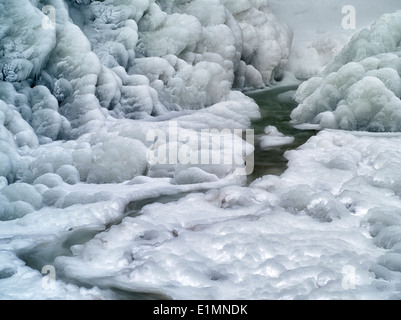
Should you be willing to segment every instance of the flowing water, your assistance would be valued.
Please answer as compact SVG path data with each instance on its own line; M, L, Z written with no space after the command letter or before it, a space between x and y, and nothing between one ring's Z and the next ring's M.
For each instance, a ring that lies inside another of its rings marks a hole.
M255 132L255 168L253 172L248 178L249 183L260 177L267 175L281 175L287 168L287 160L284 155L286 151L295 149L304 144L308 139L316 134L317 130L300 130L295 128L291 122L290 116L292 111L297 105L296 101L292 98L298 86L286 86L277 88L257 91L246 93L249 97L253 98L260 108L261 118L252 124L252 128ZM259 138L265 134L264 130L268 126L275 126L283 135L294 137L294 142L290 144L266 149L261 148Z

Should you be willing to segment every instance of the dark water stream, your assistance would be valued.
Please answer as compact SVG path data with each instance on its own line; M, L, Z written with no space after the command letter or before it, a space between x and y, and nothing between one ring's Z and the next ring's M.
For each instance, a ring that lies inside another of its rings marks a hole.
M292 111L297 105L293 98L293 92L294 94L298 86L288 86L245 93L250 97L259 105L262 118L252 124L252 128L255 132L255 168L253 174L248 177L249 183L260 177L267 175L281 175L287 168L287 160L284 155L286 151L295 149L304 144L308 139L316 134L317 130L300 130L293 127L290 116ZM264 129L268 126L275 126L282 134L296 138L293 143L287 145L266 149L261 148L259 137L265 135Z

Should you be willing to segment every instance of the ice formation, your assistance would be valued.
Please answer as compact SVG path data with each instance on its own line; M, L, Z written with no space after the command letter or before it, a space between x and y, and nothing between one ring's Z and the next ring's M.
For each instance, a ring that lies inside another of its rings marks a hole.
M269 4L280 19L288 24L294 31L294 38L291 50L288 64L286 70L292 73L298 78L304 80L308 79L314 76L319 76L338 54L355 33L371 26L372 22L386 13L390 13L400 9L399 1L395 0L371 1L367 2L364 0L354 0L351 2L347 0L322 0L318 1L302 0L270 0Z
M269 126L265 128L265 133L266 135L261 136L260 139L260 147L263 149L268 149L277 147L285 145L292 144L296 138L292 137L286 136L280 132L279 132L277 128L273 126Z
M284 76L290 56L291 30L277 18L266 0L165 0L53 0L45 3L35 0L17 0L0 2L0 299L105 299L150 297L205 299L304 299L400 298L399 184L394 173L400 169L400 134L371 134L324 130L298 150L287 153L290 168L281 176L265 176L247 187L246 176L237 174L254 148L242 135L260 115L258 105L241 92L274 84ZM383 17L369 30L354 38L321 78L312 78L296 94L302 103L293 115L298 121L318 123L333 128L385 131L398 131L398 108L401 86L399 75L399 12ZM266 128L265 147L294 141L271 126ZM208 159L236 160L217 165L204 160ZM181 161L177 164L171 156L170 150L177 151ZM375 41L386 40L383 52Z
M369 29L365 29L355 35L334 60L325 70L321 77L315 77L302 84L297 93L296 98L299 105L292 113L293 120L298 123L307 123L318 124L323 128L380 132L397 132L401 130L401 77L400 51L401 35L401 11L390 14L386 14L376 21Z

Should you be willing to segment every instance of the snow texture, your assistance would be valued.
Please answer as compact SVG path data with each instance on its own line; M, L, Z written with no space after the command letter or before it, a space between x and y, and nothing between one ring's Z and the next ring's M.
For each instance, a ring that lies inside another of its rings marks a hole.
M289 169L281 176L265 176L247 187L247 177L237 173L255 149L242 135L260 115L258 104L241 92L276 85L287 75L312 74L309 70L295 69L291 56L292 30L276 16L267 0L165 0L50 0L18 0L0 2L0 299L110 299L141 297L169 297L175 299L381 299L400 298L400 186L397 175L401 167L400 134L361 133L324 130L299 149L288 153ZM303 84L296 95L301 105L292 113L295 120L350 130L399 131L399 99L401 92L399 45L400 11L383 17L374 25L353 38L320 78L316 77ZM283 136L274 126L266 127L265 148L292 142L294 138ZM231 161L223 164L197 162L207 150L208 159L220 159L228 154ZM182 161L177 165L168 150L177 150ZM333 43L317 44L317 50L326 47L333 51Z
M288 153L289 169L281 177L266 176L254 182L250 188L232 186L189 195L168 204L154 203L142 208L140 216L124 218L121 223L98 235L90 241L72 248L74 257L57 257L56 263L64 268L68 276L91 285L102 284L128 290L147 290L178 299L266 299L390 299L399 298L398 286L401 280L399 269L399 253L400 193L399 182L392 174L400 169L400 134L382 135L325 131L312 139L299 150ZM386 156L391 146L391 157Z

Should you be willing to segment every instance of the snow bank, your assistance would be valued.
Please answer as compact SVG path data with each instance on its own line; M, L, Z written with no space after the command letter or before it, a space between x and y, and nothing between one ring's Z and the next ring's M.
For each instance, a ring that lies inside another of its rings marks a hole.
M353 37L336 58L326 69L322 77L315 77L301 85L296 95L296 99L299 105L293 112L291 116L295 123L307 123L318 124L324 128L365 131L384 132L393 132L400 131L401 115L401 81L400 77L401 71L399 46L401 42L401 26L400 22L401 12L398 11L392 14L386 14L376 21L369 29L365 29Z
M400 169L399 154L400 134L350 133L339 131L329 131L325 130L310 140L297 151L288 152L286 156L289 160L289 169L279 178L267 176L254 183L253 187L261 188L273 193L278 197L273 201L296 215L308 215L319 221L346 221L351 215L367 239L372 239L373 244L384 251L376 251L381 256L371 260L368 269L374 279L372 285L377 288L381 287L389 298L395 298L400 295L396 287L401 279L398 266L399 228L400 187L396 176Z

